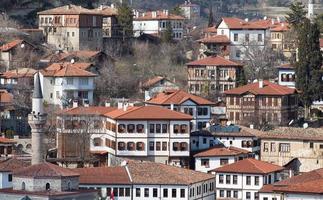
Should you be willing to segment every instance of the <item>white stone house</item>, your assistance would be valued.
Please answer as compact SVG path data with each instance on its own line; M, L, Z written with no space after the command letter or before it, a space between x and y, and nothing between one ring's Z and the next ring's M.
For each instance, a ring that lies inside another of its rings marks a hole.
M10 158L6 160L1 162L0 165L0 189L9 188L13 187L12 186L12 180L13 180L12 176L13 172L22 168L25 167L29 166L31 164L26 161L15 158Z
M146 105L155 105L164 107L191 115L193 118L190 125L192 131L201 130L209 125L211 118L211 108L216 104L204 98L194 95L188 93L182 90L169 90L160 93L148 101L145 101Z
M211 170L215 169L228 164L231 164L239 160L246 158L251 155L249 151L242 149L234 147L232 147L216 146L201 152L194 155L195 161L195 170L207 173Z
M165 77L161 76L156 76L146 81L140 86L142 91L145 95L145 100L147 101L149 100L157 94L162 92L166 90L177 90L180 88L176 84L175 82L171 81Z
M191 20L198 19L200 16L200 5L193 3L189 0L187 1L185 1L184 4L181 4L180 7L181 8L183 13L186 18L187 19Z
M300 199L305 200L316 200L323 199L323 168L315 170L296 176L292 177L288 179L280 181L270 185L266 185L262 187L259 193L260 200L296 200Z
M289 64L284 64L277 67L278 71L278 84L284 86L290 87L291 88L295 88L296 83L295 82L295 69L292 65L288 63Z
M73 100L77 100L81 104L93 104L93 92L95 87L94 83L94 79L96 76L96 74L90 72L85 69L83 69L83 65L79 63L54 63L45 69L40 71L40 78L41 80L44 99L47 103L62 106L60 107L65 107L70 104Z
M199 199L210 200L215 200L215 182L214 175L199 172L159 163L134 161L129 161L126 166L118 167L105 167L81 169L75 169L76 172L80 174L80 188L98 189L101 190L101 197L107 197L108 199L112 197L111 193L113 193L114 198L120 200L156 200L160 199L169 200L173 199L186 200L195 200Z
M58 119L61 125L58 129L58 137L62 135L67 135L75 130L74 125L90 116L90 122L93 121L94 125L90 125L91 138L89 147L91 152L96 153L103 154L103 158L107 158L109 163L113 156L138 160L145 160L180 166L188 166L188 161L190 153L190 125L191 116L183 113L174 111L157 106L149 106L133 107L124 105L123 107L106 109L98 107L77 107L63 111ZM67 145L65 141L58 140L58 146L59 150L66 147L60 145L65 145L70 147L76 144ZM65 153L58 153L60 155Z
M224 35L228 37L231 42L230 51L230 59L237 60L242 60L246 59L245 52L247 49L254 48L259 48L257 47L263 48L266 42L266 39L269 35L268 28L268 24L262 25L261 23L248 21L248 19L244 20L237 18L223 18L217 28L217 35Z
M182 39L183 38L184 30L184 17L175 15L174 14L170 14L168 10L164 10L160 11L155 11L140 13L137 11L134 12L133 26L135 38L139 36L143 33L147 34L151 34L161 36L162 33L167 30L167 24L170 23L173 33L173 39L178 40Z
M284 168L274 164L268 163L250 158L244 159L237 162L220 167L210 171L216 173L216 189L217 199L231 198L235 199L254 200L259 200L259 191L263 185L270 184L280 180L280 173Z

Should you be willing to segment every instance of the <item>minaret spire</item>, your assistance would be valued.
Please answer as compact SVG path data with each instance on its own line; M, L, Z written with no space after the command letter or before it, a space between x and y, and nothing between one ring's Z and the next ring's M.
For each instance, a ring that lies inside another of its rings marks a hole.
M32 165L39 164L43 162L44 162L45 157L45 153L43 147L43 136L45 133L45 129L44 129L46 122L47 118L47 114L45 112L44 114L43 101L43 97L41 81L39 72L37 72L34 77L34 87L32 99L32 111L29 115L28 117L28 121L31 127L32 137Z
M313 20L314 18L314 0L309 0L308 3L308 14L307 15L308 19Z

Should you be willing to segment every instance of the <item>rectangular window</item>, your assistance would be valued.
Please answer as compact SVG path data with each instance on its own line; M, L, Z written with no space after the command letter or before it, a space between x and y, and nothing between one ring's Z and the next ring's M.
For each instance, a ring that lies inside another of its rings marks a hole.
M220 158L220 165L222 166L228 164L228 158Z
M233 197L236 198L238 198L238 191L234 191L233 193Z
M249 33L245 34L245 41L248 42L249 42L249 34L247 34Z
M119 188L119 196L122 197L124 196L124 188Z
M234 41L237 42L238 40L238 34L236 32L234 35Z
M80 81L80 85L88 85L89 80L87 79L89 78L80 78L79 81Z
M314 145L313 146L313 142L310 142L310 148L313 149Z
M156 151L160 151L161 149L161 142L156 142Z
M237 175L233 175L233 184L237 185L238 176Z
M60 92L58 91L56 91L56 98L59 99L60 97Z
M150 142L149 143L149 149L150 151L154 151L154 142L152 141Z
M151 124L149 125L150 129L149 128L150 132L151 133L155 133L155 124Z
M246 199L251 199L251 193L250 192L246 192Z
M259 200L259 193L257 192L254 193L254 198L255 200Z
M264 152L268 152L269 150L269 146L268 142L264 142L264 146L263 150Z
M158 197L158 192L157 188L153 188L153 197Z
M288 143L280 143L279 146L279 152L290 152L290 144Z
M223 184L224 182L224 176L225 175L221 174L219 176L219 183Z
M246 176L246 185L251 185L251 176Z
M259 176L255 176L255 185L258 186L259 184Z
M12 174L9 174L8 177L8 182L12 182Z
M162 151L167 151L167 142L162 142Z
M176 196L176 189L172 189L172 198L176 198L177 194Z
M180 196L181 198L185 198L185 189L180 189Z
M224 190L220 190L220 197L224 197Z
M144 197L149 197L149 188L145 188L144 191Z
M163 191L163 197L168 197L168 189L164 188Z
M125 188L125 195L126 197L130 197L130 188Z
M262 42L263 40L262 34L258 34L258 42Z
M73 85L73 78L71 76L70 78L66 78L67 84L68 85Z
M167 130L167 124L162 124L162 133L167 133L168 128Z
M156 124L156 133L161 133L161 124Z
M231 198L231 191L229 190L227 190L227 198Z
M275 152L276 151L276 147L274 142L272 142L271 145L271 152Z
M205 168L209 168L209 159L201 159L201 165L205 167Z
M226 175L226 184L231 184L231 176L230 175Z

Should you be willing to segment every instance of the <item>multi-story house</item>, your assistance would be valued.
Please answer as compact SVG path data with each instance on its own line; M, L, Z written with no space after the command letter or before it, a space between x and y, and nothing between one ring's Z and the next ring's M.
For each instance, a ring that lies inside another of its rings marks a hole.
M294 88L290 88L266 81L260 80L260 81L229 90L224 92L226 96L227 116L229 120L236 124L254 125L259 126L267 123L277 125L285 125L289 123L292 119L297 119L298 99L296 90Z
M8 188L12 188L12 174L16 171L24 167L26 167L30 166L30 162L23 159L19 159L14 157L15 158L10 158L5 160L0 163L0 189Z
M193 133L193 131L200 130L207 127L212 117L211 114L211 108L216 104L204 98L190 94L182 90L167 90L160 93L148 101L145 101L146 105L152 105L161 106L169 109L178 111L193 116L190 125L190 129Z
M225 35L216 35L212 36L207 36L197 41L200 43L199 54L199 59L201 59L209 56L220 55L226 57L224 56L228 56L230 51L229 46L231 42L230 41Z
M266 185L262 187L259 193L260 200L293 200L297 199L308 200L323 199L323 169L318 169L306 173L300 174L302 175L292 177L288 179L280 181L270 185Z
M99 189L101 198L124 200L156 200L160 199L169 200L173 199L184 200L196 200L200 199L207 200L215 200L215 179L214 175L203 173L168 165L157 163L147 162L130 161L125 165L115 167L81 168L72 170L80 174L80 188L87 189Z
M200 6L197 4L192 3L190 0L185 0L185 3L180 5L180 9L181 8L186 19L192 20L197 19L200 17Z
M17 39L0 46L0 65L3 65L5 68L4 72L5 71L11 70L17 68L19 68L26 65L28 60L27 58L30 58L32 52L36 50L36 47L32 44L28 42L23 40Z
M75 153L79 147L78 143L68 139L76 137L73 133L78 130L74 127L82 126L82 122L90 125L84 126L80 130L89 132L91 136L87 142L89 145L89 150L93 152L99 152L110 160L114 157L128 158L140 160L148 160L156 162L181 166L187 166L190 153L190 121L192 117L186 114L157 106L128 107L124 104L123 107L116 108L108 107L77 107L63 111L58 119L60 125L58 128L58 150L59 148L58 158L70 157L69 152Z
M87 71L87 69L90 65L87 63L54 63L43 70L41 70L40 75L42 84L42 88L44 99L47 103L57 105L64 107L68 106L73 100L77 100L81 104L93 104L94 79L97 74Z
M176 86L176 83L170 80L163 76L156 76L152 78L151 78L146 81L141 85L140 86L141 91L144 92L145 96L145 100L147 101L149 100L157 94L162 92L166 90L178 90L179 88L177 84Z
M195 161L195 170L207 173L211 170L218 168L225 165L230 164L248 157L251 155L249 151L231 146L229 147L220 146L216 146L201 152L194 155Z
M168 10L163 10L161 11L157 10L159 11L155 11L140 13L137 11L135 11L135 15L133 21L133 23L134 33L136 37L140 36L142 33L156 35L161 36L163 32L165 32L166 31L169 24L171 25L173 34L173 39L178 40L182 39L183 37L184 27L183 29L184 23L184 17L175 15L174 14L170 14Z
M295 88L295 69L293 65L289 63L285 64L283 64L277 67L278 71L278 84L284 86L290 87L291 88Z
M216 173L216 189L217 199L232 199L255 200L259 200L259 191L263 186L267 184L271 184L281 179L280 172L285 168L273 164L251 158L247 158L218 168L210 171Z
M230 59L237 60L244 60L249 58L245 55L246 50L253 48L263 48L265 44L267 39L265 38L269 36L268 31L268 23L252 22L247 20L249 19L244 20L237 18L223 18L217 28L217 35L225 35L231 41L230 52Z
M64 6L55 8L39 12L38 11L39 21L39 29L43 30L43 34L45 35L47 43L53 45L58 49L70 51L87 50L98 50L102 49L102 14L94 10L87 9L80 6L72 5L66 5Z
M243 65L224 58L220 56L211 56L202 59L191 62L186 64L187 66L188 80L189 92L193 94L202 95L221 95L225 91L236 87L238 82Z
M103 20L102 18L102 23L103 37L106 38L121 38L119 37L123 35L120 32L120 26L117 19L118 11L114 4L111 4L111 6L107 6L101 5L96 10L102 14Z
M277 164L281 166L285 166L290 169L294 171L294 173L305 172L321 168L323 168L323 164L322 160L323 156L323 128L299 128L285 127L281 127L268 132L267 132L261 136L261 160Z

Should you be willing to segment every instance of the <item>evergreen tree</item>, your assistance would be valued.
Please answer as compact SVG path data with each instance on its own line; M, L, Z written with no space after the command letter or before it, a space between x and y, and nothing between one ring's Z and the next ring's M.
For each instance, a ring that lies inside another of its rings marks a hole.
M183 10L178 6L174 7L170 12L172 14L176 15L183 16Z
M171 43L173 40L173 30L171 24L171 22L167 22L166 25L166 30L163 32L162 33L161 38L162 42L169 43Z
M309 19L305 19L303 23L299 26L298 33L298 56L299 60L296 64L296 85L297 89L301 92L300 99L304 106L305 110L305 118L309 118L309 109L313 101L318 100L323 96L322 93L323 89L321 65L322 65L322 55L320 51L319 40L320 33L318 27L316 23L312 24Z
M315 21L318 25L321 33L323 34L323 12L322 14L318 15L315 20Z
M119 4L118 9L118 13L117 17L118 23L120 26L120 33L123 37L123 40L133 37L133 13L131 8L127 3L123 2L124 3Z
M306 18L306 11L304 10L305 6L300 2L296 1L290 5L290 12L287 13L287 19L288 23L292 25L293 27L297 29L303 22Z
M210 9L208 21L208 27L210 27L214 26L214 19L212 6L210 6Z

